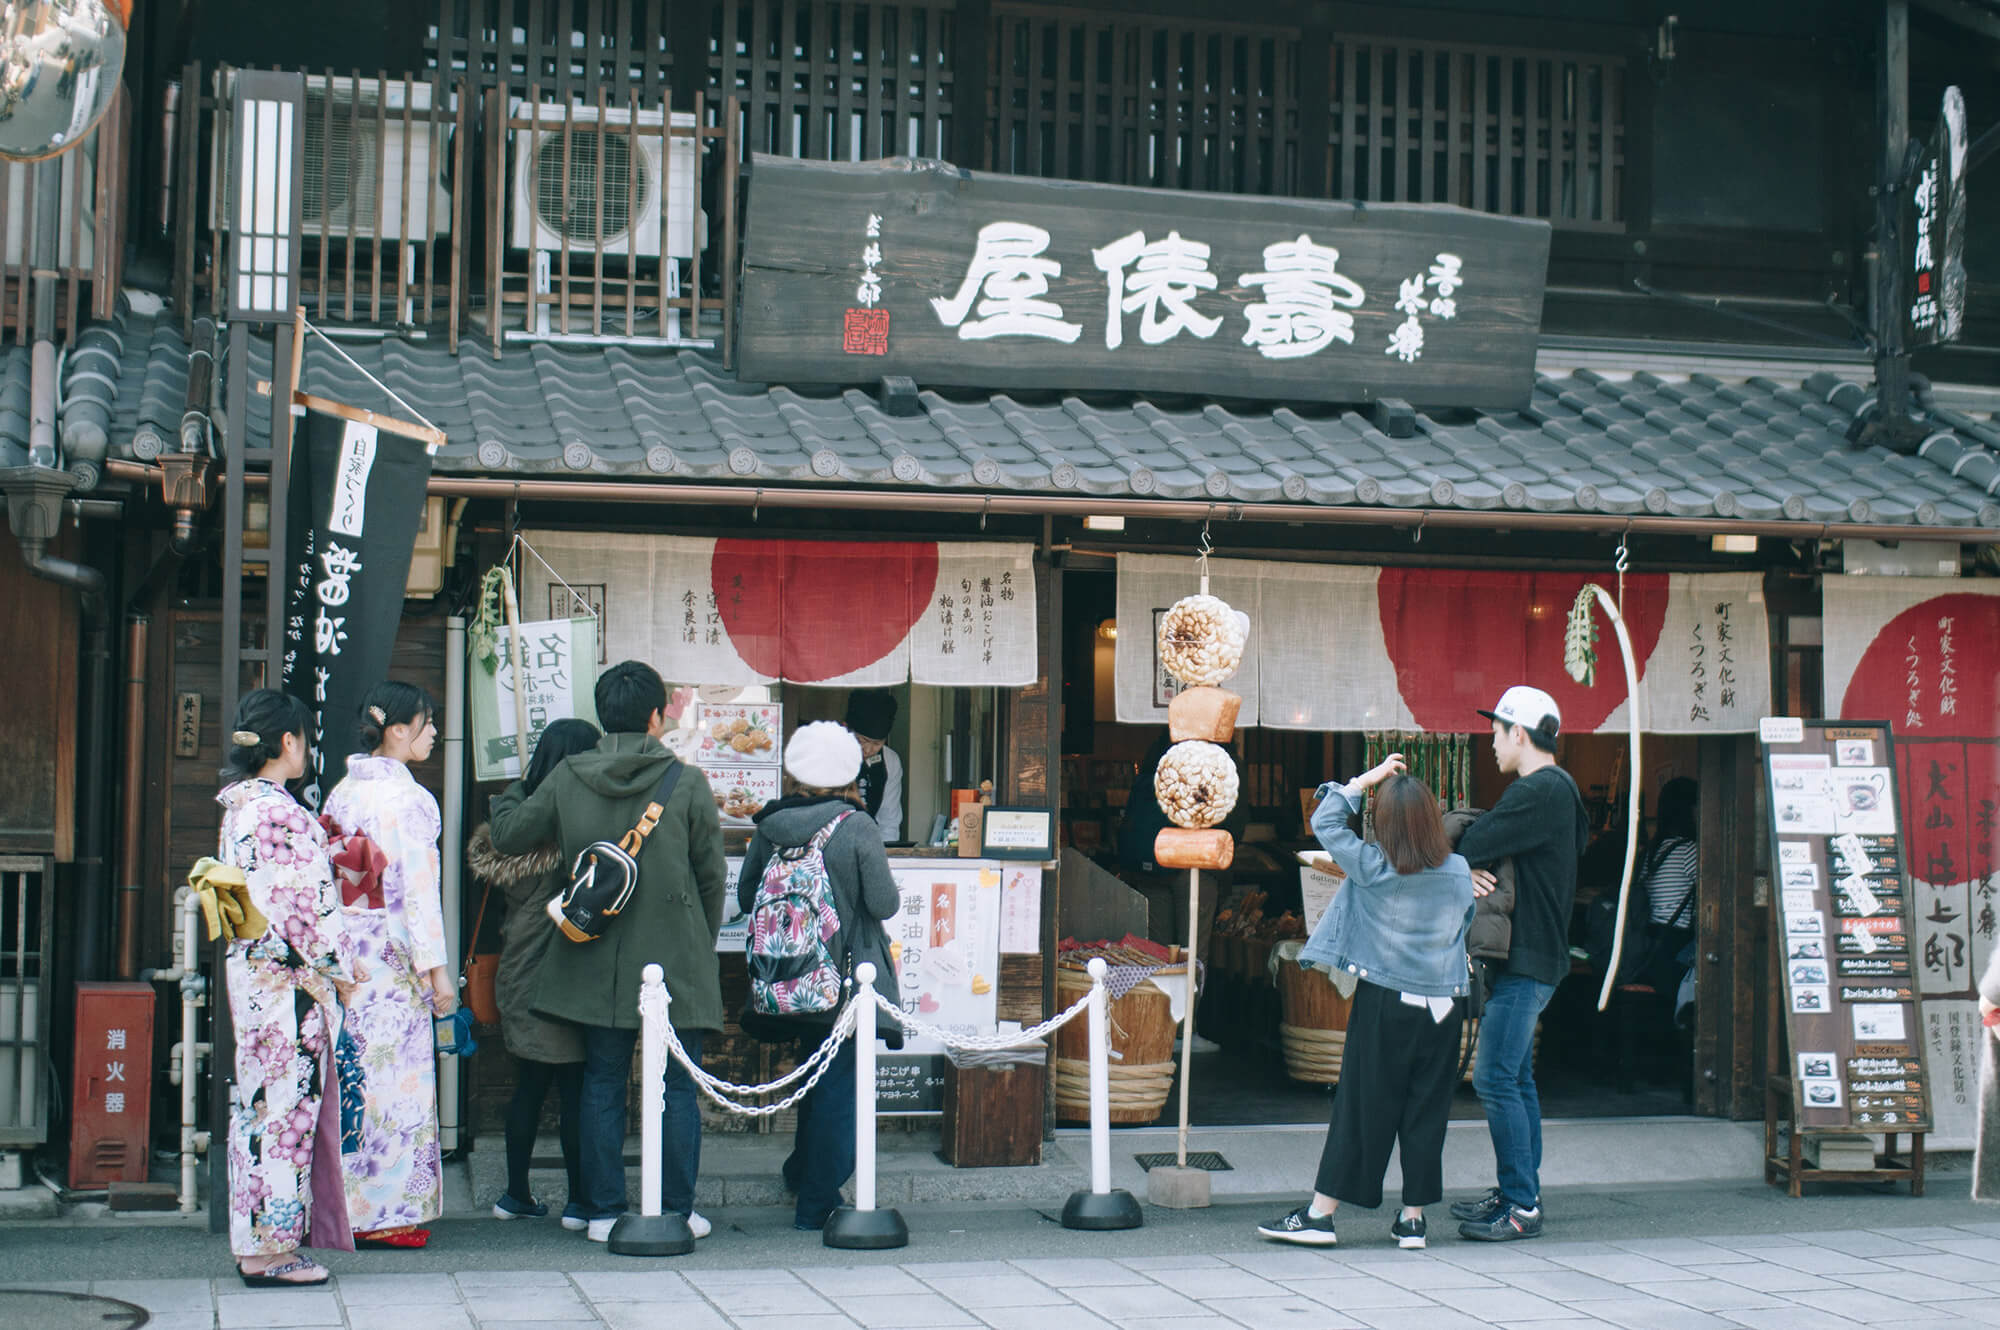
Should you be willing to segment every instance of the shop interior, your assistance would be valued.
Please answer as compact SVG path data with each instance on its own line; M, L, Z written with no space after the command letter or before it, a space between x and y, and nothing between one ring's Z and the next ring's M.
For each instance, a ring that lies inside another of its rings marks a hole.
M1255 728L1239 730L1234 745L1243 792L1227 827L1237 838L1234 864L1219 876L1203 954L1207 979L1196 1011L1197 1035L1191 1084L1191 1117L1196 1125L1303 1123L1325 1121L1333 1088L1291 1076L1280 1035L1281 997L1270 970L1272 948L1306 932L1299 851L1317 849L1306 821L1306 801L1320 781L1358 774L1372 753L1370 736ZM1605 1013L1594 1010L1602 970L1584 958L1585 922L1591 900L1617 890L1624 855L1629 775L1628 741L1620 734L1566 737L1559 757L1584 793L1595 834L1580 874L1572 941L1573 966L1544 1016L1537 1072L1546 1117L1677 1115L1691 1111L1693 1009L1683 1006L1676 1021L1674 992L1618 993ZM1146 934L1154 941L1183 944L1188 938L1186 873L1148 874L1119 851L1128 797L1165 727L1119 724L1113 701L1113 654L1117 631L1115 572L1073 571L1065 575L1061 842L1145 897ZM1463 772L1473 807L1491 807L1506 785L1482 733L1461 739L1425 735L1433 770ZM1643 742L1641 852L1650 841L1656 793L1667 779L1696 774L1697 739L1648 735ZM1468 1067L1453 1116L1481 1118Z

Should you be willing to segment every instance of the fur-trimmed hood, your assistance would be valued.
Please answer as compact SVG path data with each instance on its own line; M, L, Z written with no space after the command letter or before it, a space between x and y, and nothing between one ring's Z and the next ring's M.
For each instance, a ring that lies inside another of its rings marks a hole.
M476 878L504 889L543 877L562 865L562 857L558 846L550 844L518 856L503 855L493 846L488 824L481 824L469 838L466 849L466 865Z

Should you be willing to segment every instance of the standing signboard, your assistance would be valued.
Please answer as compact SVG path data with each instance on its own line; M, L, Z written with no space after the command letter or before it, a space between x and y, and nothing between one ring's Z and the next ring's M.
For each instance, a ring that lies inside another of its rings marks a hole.
M1899 812L1901 806L1894 738L1887 724L1766 718L1760 728L1771 828L1772 877L1779 909L1773 928L1781 979L1778 989L1788 1052L1777 1084L1789 1083L1792 1135L1927 1133L1932 1123L1912 941L1916 931ZM1791 1151L1796 1181L1799 1149Z
M1169 392L1351 403L1398 396L1421 404L1520 409L1529 403L1551 235L1548 223L1443 206L1268 198L1139 188L964 171L945 163L907 159L833 164L759 155L753 162L746 229L739 373L747 380L790 383L872 383L882 375L913 376L920 385Z

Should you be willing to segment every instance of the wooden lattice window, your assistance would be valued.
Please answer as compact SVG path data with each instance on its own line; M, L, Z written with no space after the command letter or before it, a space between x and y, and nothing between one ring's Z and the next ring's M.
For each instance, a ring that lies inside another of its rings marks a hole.
M1298 33L1290 29L1165 21L1009 6L994 10L985 165L1009 173L1183 189L1266 194L1294 193L1298 163Z
M1335 40L1330 60L1331 126L1326 177L1331 196L1375 201L1444 202L1502 214L1542 218L1564 227L1616 229L1623 228L1623 61L1613 57L1398 42L1392 45L1360 38Z
M832 4L824 0L723 0L716 10L709 54L710 88L717 100L736 94L742 107L741 140L746 150L809 158L854 161L895 156L949 157L953 131L953 14L949 4Z

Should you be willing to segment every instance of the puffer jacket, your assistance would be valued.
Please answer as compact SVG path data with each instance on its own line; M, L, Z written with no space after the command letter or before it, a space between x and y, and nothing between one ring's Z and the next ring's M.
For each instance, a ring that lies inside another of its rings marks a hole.
M1511 948L1512 918L1516 892L1516 875L1513 859L1502 859L1494 868L1497 883L1493 891L1475 899L1475 915L1467 940L1467 952L1474 959L1505 961ZM1455 851L1463 835L1485 812L1480 809L1460 809L1445 813L1443 820L1449 843Z

